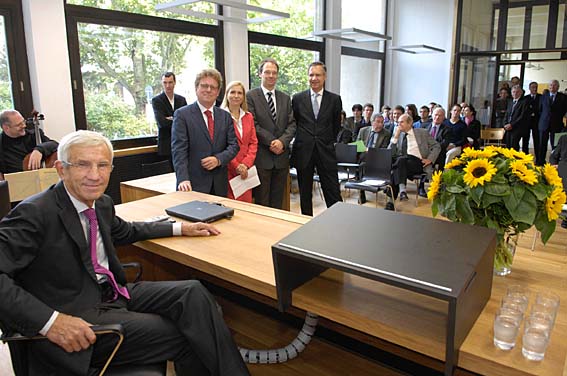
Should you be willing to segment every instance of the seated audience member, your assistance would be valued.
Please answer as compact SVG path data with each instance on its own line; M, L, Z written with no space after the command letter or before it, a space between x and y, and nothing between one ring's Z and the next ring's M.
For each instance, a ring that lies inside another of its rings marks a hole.
M512 99L507 109L504 129L506 130L505 139L506 146L515 150L519 151L520 147L520 139L527 134L529 134L530 128L530 111L528 102L524 99L522 90L520 86L516 85L512 89Z
M405 113L410 115L410 116L413 120L414 123L418 121L419 121L420 117L418 114L418 112L417 108L415 104L411 103L412 104L407 104L405 108Z
M353 116L347 118L348 127L347 128L353 132L353 139L354 137L354 133L355 129L360 128L360 124L362 121L362 114L363 108L361 104L354 104L352 107L352 112Z
M480 145L480 141L481 125L480 121L476 119L476 111L473 105L468 105L463 108L464 121L467 126L465 133L465 138L466 138L464 147L472 147L475 149L479 149Z
M371 125L371 121L374 110L374 106L370 103L366 103L364 106L363 117L361 122L355 128L353 134L353 139L357 139L359 131L363 128Z
M250 375L212 296L198 281L176 281L127 283L114 246L173 235L194 236L218 235L219 231L210 224L127 222L116 216L111 198L105 195L112 169L113 149L109 140L94 131L78 131L67 135L61 141L56 169L61 181L43 192L24 200L0 222L0 317L7 328L27 336L46 335L47 340L30 342L27 349L29 373L33 375L93 375L102 367L116 339L103 336L96 338L90 325L119 323L124 327L125 340L113 360L112 365L148 364L173 359L177 375Z
M439 105L435 102L430 102L429 104L430 116L432 117L434 109L437 107L443 107Z
M195 84L197 100L193 103L175 111L172 129L172 154L177 183L177 189L181 191L193 191L225 197L228 193L228 176L227 167L229 163L237 154L239 150L238 142L235 134L233 121L229 113L215 106L215 102L222 85L222 76L216 69L204 69L197 74Z
M432 121L429 110L429 107L428 107L424 105L420 107L419 112L420 118L418 121L414 122L413 127L416 128L428 128Z
M239 175L243 179L248 178L248 171L254 164L258 147L258 139L257 139L253 116L248 110L246 99L246 91L243 84L238 80L228 83L223 101L222 107L231 114L234 125L234 129L240 150L234 159L231 160L228 166L228 181ZM252 203L252 190L250 189L237 198L237 200ZM229 183L228 190L228 198L235 199L235 198Z
M343 143L347 144L353 141L353 134L351 130L350 130L348 126L348 122L346 120L346 113L343 109L343 111L341 111L341 129L338 134L336 142L339 143Z
M404 113L404 108L400 105L396 105L392 111L391 121L387 126L385 123L385 128L393 135L398 124L398 120L400 116Z
M394 190L394 201L399 193L401 201L408 200L406 189L406 182L408 177L425 172L430 180L433 172L433 163L437 158L440 151L439 143L436 142L426 129L414 129L412 119L406 114L402 114L399 119L399 123L395 134L392 136L389 147L392 149L393 159L392 181ZM392 202L388 202L386 209L393 211L394 207Z
M390 122L391 110L390 106L386 105L383 105L381 111L384 118L384 123L386 124Z
M564 189L567 193L567 136L563 135L558 141L556 148L552 152L550 156L550 164L556 167L560 176L562 179ZM561 227L567 228L567 219L563 219L561 223Z
M460 117L463 122L464 122L464 118L465 116L462 110L464 110L464 108L468 106L468 103L463 101L463 102L460 103L461 108L461 112Z
M42 142L36 146L36 137L35 130L30 130L26 128L26 122L23 116L17 110L5 110L0 113L0 124L2 128L2 132L0 135L0 173L9 173L20 172L24 170L23 162L25 157L30 154L29 161L26 169L31 170L40 169L42 161L57 151L58 143L46 136L41 128L39 128L40 135Z
M456 104L451 108L451 117L445 120L445 124L451 129L452 134L452 138L447 148L445 164L448 164L453 158L457 157L461 154L463 145L465 144L465 133L467 126L460 118L461 109L460 105Z

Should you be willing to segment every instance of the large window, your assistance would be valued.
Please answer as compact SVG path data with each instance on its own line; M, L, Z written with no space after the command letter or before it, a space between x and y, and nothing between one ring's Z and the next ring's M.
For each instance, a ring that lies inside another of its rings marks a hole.
M0 109L14 108L14 101L11 88L11 76L9 68L8 54L5 23L5 17L0 15Z

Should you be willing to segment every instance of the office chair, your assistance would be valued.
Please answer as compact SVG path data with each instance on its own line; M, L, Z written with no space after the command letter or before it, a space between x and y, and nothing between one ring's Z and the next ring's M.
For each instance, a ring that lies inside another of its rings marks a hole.
M377 192L384 190L386 193L389 188L390 196L393 197L393 189L391 180L392 160L392 152L390 149L374 148L370 148L366 155L366 161L363 178L355 182L349 181L345 184L345 188L357 189L359 190L372 192L376 194L375 206L377 207L378 201ZM395 200L393 200L395 209Z
M147 177L157 175L165 174L173 172L171 165L170 160L165 160L151 163L141 163L141 171L142 177Z
M483 144L482 148L489 145L501 146L502 142L504 138L505 132L504 128L487 128L481 130L481 136L480 138Z
M335 146L335 150L337 162L337 166L340 171L345 171L347 174L346 179L339 177L339 181L346 181L351 180L351 170L355 171L352 175L353 179L356 175L360 167L360 163L358 163L357 148L356 144L350 145L342 143L337 143Z

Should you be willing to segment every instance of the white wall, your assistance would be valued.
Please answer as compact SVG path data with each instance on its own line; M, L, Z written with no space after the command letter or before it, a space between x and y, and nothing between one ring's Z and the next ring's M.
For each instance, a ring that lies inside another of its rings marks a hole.
M452 63L456 0L406 0L402 1L390 1L388 35L393 36L392 45L402 45L425 44L444 49L446 53L430 54L413 54L391 51L387 53L384 103L392 106L399 104L415 103L419 107L432 101L439 103L444 106L448 106Z

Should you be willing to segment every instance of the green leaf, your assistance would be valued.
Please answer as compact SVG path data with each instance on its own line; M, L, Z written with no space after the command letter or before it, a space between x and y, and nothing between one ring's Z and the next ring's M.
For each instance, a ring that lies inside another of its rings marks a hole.
M496 175L492 177L491 182L491 183L496 184L503 184L507 185L508 183L508 182L505 176L502 174L497 173Z
M508 210L514 221L519 222L530 224L534 222L537 211L537 202L535 196L531 192L524 190L524 193L517 204L517 207L511 208L506 205L507 197L504 198L504 202Z
M456 212L456 200L454 195L450 195L447 199L445 203L444 212L445 216L452 221L456 221L458 220Z
M470 189L470 195L469 197L475 202L477 206L480 206L483 193L484 193L484 187L479 185L475 187Z
M438 213L438 205L437 200L433 200L433 202L431 204L431 209L433 217L436 217Z
M529 185L526 186L529 191L532 192L539 201L543 201L547 195L548 194L546 189L544 185L539 183L534 185L533 186Z
M447 186L446 189L449 192L455 194L457 194L465 192L465 189L462 187L458 185L450 185L452 186Z
M469 204L468 200L463 196L456 196L456 211L461 220L461 222L469 224L474 224L474 216Z
M541 240L545 245L555 230L557 225L556 221L547 221L540 230L541 234Z
M498 196L493 196L495 195L490 194L489 195L487 191L485 191L482 197L482 203L481 207L484 208L486 208L495 203L497 203L502 201L502 198Z
M487 181L485 188L485 193L487 193L494 196L505 196L510 194L510 186L506 184L506 185L495 184L488 182Z

